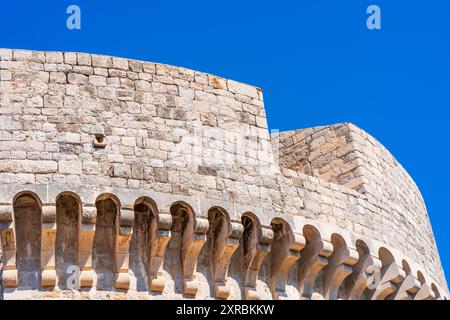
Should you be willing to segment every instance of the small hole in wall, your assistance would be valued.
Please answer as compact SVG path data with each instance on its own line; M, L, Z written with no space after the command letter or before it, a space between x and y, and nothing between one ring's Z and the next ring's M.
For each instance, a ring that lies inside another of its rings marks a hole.
M94 137L94 143L93 141L94 147L99 148L105 148L106 146L106 142L105 135L103 134L96 134Z

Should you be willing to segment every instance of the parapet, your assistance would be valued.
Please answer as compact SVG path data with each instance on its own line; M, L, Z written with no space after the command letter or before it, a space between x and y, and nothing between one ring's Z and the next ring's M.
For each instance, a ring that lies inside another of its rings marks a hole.
M350 123L338 124L283 132L276 137L279 141L279 160L281 166L304 173L311 176L352 189L375 199L382 205L388 205L394 203L398 206L398 211L415 213L422 219L427 219L426 208L421 193L413 180L402 166L383 145L365 131ZM415 224L417 221L408 221Z

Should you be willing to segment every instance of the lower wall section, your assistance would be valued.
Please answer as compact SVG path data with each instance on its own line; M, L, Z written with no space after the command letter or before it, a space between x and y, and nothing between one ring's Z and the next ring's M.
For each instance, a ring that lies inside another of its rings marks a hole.
M446 299L448 293L414 261L397 251L374 239L369 239L340 228L314 220L231 203L170 194L121 189L112 189L105 193L82 187L76 190L64 191L60 186L27 186L27 191L19 186L9 190L11 202L0 205L0 226L2 250L2 299L264 299L342 299L367 300Z

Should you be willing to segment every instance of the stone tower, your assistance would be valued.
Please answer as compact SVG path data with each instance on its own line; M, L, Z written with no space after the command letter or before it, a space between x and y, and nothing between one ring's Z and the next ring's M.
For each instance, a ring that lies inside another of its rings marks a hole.
M0 297L4 299L36 298L111 299L396 299L447 299L448 291L426 209L418 188L404 169L378 141L354 125L346 123L273 134L268 131L261 89L252 86L183 68L93 54L31 51L0 49L0 224L1 246Z

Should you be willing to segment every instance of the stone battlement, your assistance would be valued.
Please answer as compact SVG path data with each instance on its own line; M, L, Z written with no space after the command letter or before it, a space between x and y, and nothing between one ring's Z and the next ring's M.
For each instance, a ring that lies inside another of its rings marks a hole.
M448 293L432 231L421 195L411 178L384 147L366 133L349 123L269 135L261 90L249 85L184 68L92 54L31 51L0 49L0 229L2 248L1 291L4 299L25 298L156 299L167 298L232 299L445 299ZM379 278L372 287L368 281L372 275L369 266L380 269Z

